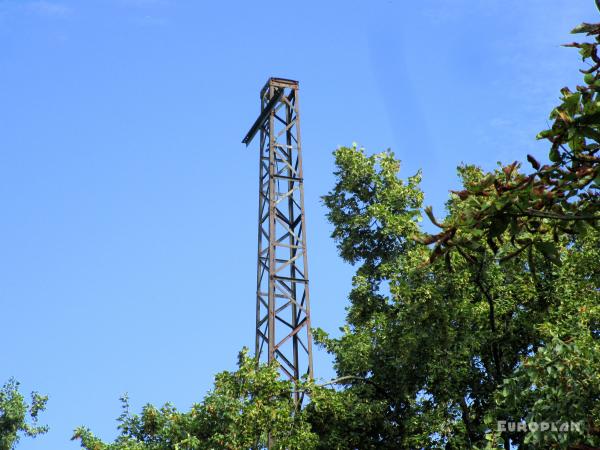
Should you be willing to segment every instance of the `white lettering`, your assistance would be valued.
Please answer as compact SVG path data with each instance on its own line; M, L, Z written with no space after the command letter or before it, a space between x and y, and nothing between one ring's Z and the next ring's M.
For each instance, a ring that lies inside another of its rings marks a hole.
M581 433L582 431L582 422L580 421L578 422L571 422L570 427L571 431L576 431Z

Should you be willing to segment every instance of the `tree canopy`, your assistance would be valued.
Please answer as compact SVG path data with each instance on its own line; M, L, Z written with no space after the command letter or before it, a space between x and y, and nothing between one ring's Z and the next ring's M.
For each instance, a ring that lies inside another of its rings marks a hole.
M592 60L592 66L583 70L585 85L562 89L561 104L551 112L552 127L537 136L550 142L549 162L543 165L530 155L526 157L535 171L523 175L517 162L487 173L472 164L458 167L463 189L451 192L444 220L437 220L430 208L423 208L418 173L404 181L397 176L401 164L390 151L370 156L356 146L339 148L335 153L337 183L324 200L342 259L357 266L343 336L334 340L321 330L317 340L334 355L338 374L345 382L344 395L375 406L362 416L364 431L360 445L345 446L343 439L335 442L335 429L325 429L322 434L333 443L330 448L521 448L591 449L600 446L600 291L600 243L597 229L600 181L600 60L597 54L600 25L584 24L573 30L595 38L591 43L572 43L567 46L579 48L584 61ZM524 422L579 423L574 429L527 432L498 427L499 422ZM419 225L422 212L442 231L433 235L423 232ZM352 426L354 416L342 416L340 427Z
M225 371L216 375L214 388L201 403L194 404L188 412L178 412L170 403L158 408L147 404L139 415L130 413L127 397L122 398L123 414L118 418L120 434L113 443L105 443L84 426L76 429L72 439L80 441L82 448L89 450L206 450L261 449L266 447L270 438L274 444L270 448L281 449L311 450L316 446L317 437L311 430L303 411L296 409L292 397L292 390L302 388L287 381L280 380L277 367L273 365L257 365L255 359L249 357L246 349L239 354L238 370L234 372Z
M531 155L526 157L533 170L527 174L519 172L521 164L516 161L466 183L463 190L452 192L460 203L461 213L449 215L441 224L437 221L430 207L425 211L433 223L441 229L440 233L422 237L423 243L435 243L431 258L442 256L454 249L470 260L477 259L473 254L486 244L502 260L523 252L539 251L556 264L561 264L555 244L561 236L582 233L590 226L596 229L600 215L600 158L598 154L600 138L600 58L597 53L600 40L600 24L585 23L572 30L576 34L585 34L593 38L592 42L566 44L567 47L578 48L584 62L591 65L582 70L584 83L573 89L561 88L561 103L551 111L550 118L553 122L551 128L540 132L536 137L550 143L548 164L542 164ZM503 239L509 237L510 246L503 245Z
M418 174L404 182L394 175L400 166L390 151L368 157L363 150L353 147L336 150L337 183L325 200L343 258L357 265L343 337L331 340L324 331L317 334L318 339L334 356L339 377L347 377L345 394L377 406L371 416L363 416L365 429L361 448L440 448L453 449L494 447L508 448L508 442L523 448L538 448L543 443L567 446L592 443L597 445L599 367L596 355L600 353L598 290L600 270L599 237L593 228L574 236L565 234L554 244L562 265L557 265L540 252L520 253L500 262L495 255L511 246L508 229L497 249L479 246L475 258L464 258L460 252L448 252L445 257L429 259L432 250L411 238L418 230L422 194L418 187ZM497 421L583 421L590 426L580 434L528 434L516 432L495 433ZM472 165L458 169L464 185L474 184L488 175ZM448 221L463 213L464 202L455 195L447 202ZM477 242L479 236L463 231L465 238Z
M36 392L31 393L31 403L27 402L24 397L19 391L19 384L15 379L10 379L0 390L0 450L10 450L14 448L20 440L21 436L35 437L40 434L47 432L47 426L38 425L38 416L40 412L44 411L48 398Z

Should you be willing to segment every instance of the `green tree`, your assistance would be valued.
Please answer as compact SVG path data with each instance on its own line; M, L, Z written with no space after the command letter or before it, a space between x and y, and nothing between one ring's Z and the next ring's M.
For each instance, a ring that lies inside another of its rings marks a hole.
M578 237L566 251L563 266L557 269L556 295L562 300L554 308L550 308L546 320L538 327L544 345L539 347L538 351L523 358L523 363L496 393L497 414L532 422L549 421L558 423L573 422L579 423L582 428L560 433L555 431L531 433L526 437L526 442L531 444L531 448L591 449L600 447L600 297L598 289L600 285L600 235L590 231L584 235Z
M593 391L599 387L597 358L584 359L599 352L598 277L600 270L597 234L593 230L573 236L562 232L554 243L556 261L539 252L520 252L502 260L496 256L513 252L509 229L502 230L495 247L481 245L479 233L463 230L468 251L446 252L443 258L431 257L431 249L418 243L422 196L418 174L405 182L398 178L399 163L390 151L370 156L356 146L335 151L337 184L324 199L342 258L357 266L343 337L333 340L320 330L315 337L335 356L335 365L342 384L347 388L336 402L370 405L356 416L337 407L336 420L320 421L318 415L312 422L325 425L317 429L325 448L436 448L455 449L492 447L509 448L509 442L522 448L539 448L540 443L570 448L596 441L598 398ZM510 431L496 433L497 420L585 420L589 425L582 433L541 436ZM364 428L360 447L334 438L345 428L352 429L354 421L362 417ZM458 168L464 186L474 185L490 175L473 166ZM540 376L540 367L561 341L565 346L553 361L560 376ZM448 221L461 216L468 205L455 193L447 203ZM570 394L555 403L559 388Z
M39 394L34 391L31 395L31 402L29 405L23 396L19 391L19 383L13 379L9 379L0 390L0 450L10 450L14 448L19 441L22 435L33 437L47 432L48 427L37 425L39 413L45 410L48 397Z
M583 70L585 85L562 89L562 103L551 112L552 127L537 136L550 142L549 163L543 165L531 156L527 158L534 172L521 174L517 161L487 174L472 165L458 168L464 189L451 193L444 220L438 222L430 208L422 208L418 174L404 182L396 176L400 166L390 151L369 157L355 146L335 151L337 183L324 200L342 259L357 265L343 337L334 340L320 330L315 336L334 355L337 372L346 389L339 393L329 393L340 405L349 402L372 405L363 411L365 429L360 445L344 443L337 428L352 427L357 417L339 407L331 412L335 400L320 408L336 420L322 421L314 417L322 442L331 442L330 448L513 448L591 449L600 446L600 259L598 234L600 174L600 57L596 54L600 38L600 25L584 24L573 30L593 37L595 42L567 44L580 49L583 60L590 60L592 66ZM526 421L582 422L582 429L528 433L497 429L497 421ZM433 235L421 232L418 223L423 212L441 231Z
M82 448L89 450L206 450L261 449L266 447L269 435L274 443L273 449L309 450L315 448L316 436L311 430L303 411L296 410L292 397L292 389L305 389L303 385L295 386L290 382L281 380L277 368L273 365L257 365L255 359L249 357L246 350L240 353L238 370L234 372L223 371L216 376L214 388L201 403L194 404L188 412L179 412L171 405L167 404L160 408L147 404L139 415L130 413L126 397L122 399L124 408L123 414L118 418L120 434L113 443L104 443L85 427L77 428L72 439L80 440Z
M549 164L542 164L529 154L527 158L534 171L528 174L519 173L520 163L514 162L465 185L463 190L454 193L461 203L461 213L449 216L439 224L430 208L426 212L435 225L442 229L439 233L425 237L422 242L435 244L432 259L456 249L467 259L477 259L471 253L481 245L486 245L496 253L506 235L503 231L507 230L511 245L498 257L507 258L522 252L538 251L556 263L560 263L554 243L563 235L583 233L590 227L597 229L600 218L600 109L600 58L597 53L600 42L600 24L583 23L571 32L593 36L593 42L569 44L565 46L578 48L584 62L589 62L590 67L583 69L584 83L573 90L566 87L561 90L561 102L551 113L552 127L539 133L537 137L550 143Z

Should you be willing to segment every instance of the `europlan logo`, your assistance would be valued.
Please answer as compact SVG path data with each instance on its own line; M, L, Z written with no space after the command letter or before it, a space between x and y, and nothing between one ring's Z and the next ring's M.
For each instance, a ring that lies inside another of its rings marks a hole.
M583 421L573 422L555 422L543 421L537 422L533 421L529 422L521 421L517 422L500 420L497 423L497 432L544 432L548 431L561 433L572 432L577 432L581 433L584 429L584 425Z

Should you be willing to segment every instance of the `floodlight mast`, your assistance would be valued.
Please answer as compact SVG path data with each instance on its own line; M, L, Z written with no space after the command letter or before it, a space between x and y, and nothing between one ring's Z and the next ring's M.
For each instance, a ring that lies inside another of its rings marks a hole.
M260 92L261 112L242 142L248 146L256 134L260 131L258 241L255 354L260 362L277 360L282 375L295 382L306 376L313 379L313 364L306 237L302 159L298 94L299 85L297 81L279 78L270 78ZM304 393L294 392L294 399L299 406L303 403Z

